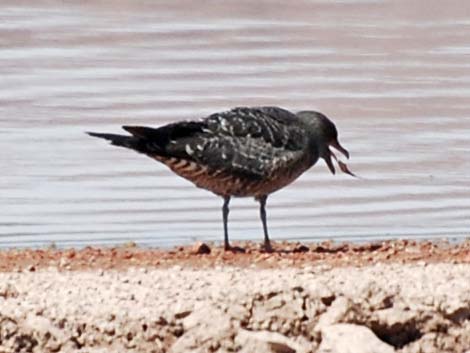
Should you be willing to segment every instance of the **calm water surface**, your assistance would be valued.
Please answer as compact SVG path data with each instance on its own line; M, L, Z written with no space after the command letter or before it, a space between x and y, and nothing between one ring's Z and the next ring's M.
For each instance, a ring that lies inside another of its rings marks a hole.
M119 132L122 124L158 125L182 119L197 118L219 110L244 105L279 105L293 110L318 109L333 119L339 128L342 143L351 151L350 166L362 179L330 175L322 161L292 185L272 195L268 201L269 222L272 239L355 240L450 237L462 239L470 234L470 3L459 1L340 0L336 1L146 1L93 1L79 3L66 1L2 1L0 11L0 246L70 245L116 243L133 240L141 244L165 246L197 240L222 240L220 199L174 175L162 165L130 151L115 148L83 134L85 130ZM252 199L234 199L229 224L232 239L263 239L257 205Z

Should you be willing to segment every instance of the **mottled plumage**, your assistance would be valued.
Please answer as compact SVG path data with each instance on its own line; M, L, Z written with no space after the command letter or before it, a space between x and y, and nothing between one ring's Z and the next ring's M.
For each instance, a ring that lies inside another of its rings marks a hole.
M228 204L231 196L245 197L252 196L259 200L261 205L260 211L265 233L265 248L270 249L265 213L265 203L268 195L292 182L315 163L320 157L324 159L331 171L335 172L331 157L337 158L329 149L330 144L348 156L348 152L339 145L337 138L337 131L333 123L321 113L310 111L299 112L295 114L277 107L256 107L252 108L240 107L224 112L216 113L198 121L186 121L169 124L158 128L134 126L123 126L132 136L98 133L89 133L90 135L110 140L113 145L126 147L147 155L165 164L177 174L191 181L197 186L211 191L225 199L223 210L226 249L230 249L227 231ZM347 173L352 174L343 163L339 162L342 170Z

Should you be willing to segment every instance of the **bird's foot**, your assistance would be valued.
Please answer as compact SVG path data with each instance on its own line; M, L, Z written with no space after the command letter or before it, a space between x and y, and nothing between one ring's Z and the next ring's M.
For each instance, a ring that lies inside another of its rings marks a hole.
M271 253L274 251L273 247L272 247L270 242L268 240L267 242L263 242L265 243L261 245L261 250L262 252Z
M224 249L226 252L229 251L233 253L244 253L247 251L244 248L236 246L232 246L228 244L227 243L224 247Z

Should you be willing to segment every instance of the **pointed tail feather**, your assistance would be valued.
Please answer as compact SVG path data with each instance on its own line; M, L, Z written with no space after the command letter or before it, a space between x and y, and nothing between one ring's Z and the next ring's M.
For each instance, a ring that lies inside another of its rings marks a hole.
M151 154L156 152L147 144L144 140L134 136L129 136L116 134L104 133L91 132L87 132L88 135L95 137L102 138L106 140L110 141L111 145L128 148L140 153Z
M130 148L134 148L135 143L135 139L131 136L120 135L116 134L105 133L89 132L85 132L89 135L95 137L102 138L111 142L112 145Z
M144 138L141 138L137 136L122 135L116 134L105 133L89 132L85 132L90 136L104 139L110 141L111 145L128 148L140 153L146 154L150 156L162 154L162 150L157 144L153 143L149 143L149 141Z

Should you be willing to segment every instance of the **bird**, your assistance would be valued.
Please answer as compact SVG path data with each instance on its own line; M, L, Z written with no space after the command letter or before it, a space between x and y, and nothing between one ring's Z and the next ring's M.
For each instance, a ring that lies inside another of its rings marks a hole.
M94 132L86 132L91 136L108 140L112 145L127 148L148 156L164 164L178 175L190 181L200 188L208 190L223 198L222 214L225 250L242 251L244 250L230 245L228 233L229 204L232 197L252 197L259 202L259 212L264 233L264 242L261 246L267 251L272 251L266 218L266 203L269 195L291 183L315 164L320 158L324 160L331 173L335 175L335 169L332 159L336 160L342 172L355 176L348 168L346 164L339 160L330 148L331 146L349 159L349 153L339 142L337 129L334 123L322 113L311 110L300 111L295 113L283 108L272 106L238 107L225 111L214 113L200 119L181 121L154 128L143 126L121 126L129 135Z

